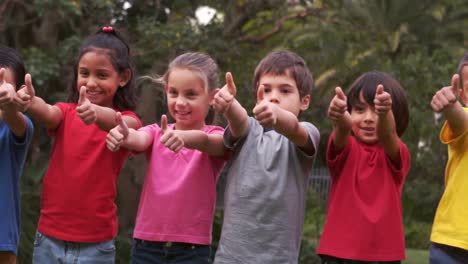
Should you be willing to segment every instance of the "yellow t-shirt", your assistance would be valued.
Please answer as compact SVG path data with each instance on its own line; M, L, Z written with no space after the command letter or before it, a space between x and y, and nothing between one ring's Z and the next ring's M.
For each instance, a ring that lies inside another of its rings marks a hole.
M458 136L454 138L450 128L446 122L441 130L440 139L443 143L448 145L448 159L445 172L445 189L437 209L432 229L431 241L436 243L443 244L468 250L468 157L468 129ZM468 108L463 109L468 112Z

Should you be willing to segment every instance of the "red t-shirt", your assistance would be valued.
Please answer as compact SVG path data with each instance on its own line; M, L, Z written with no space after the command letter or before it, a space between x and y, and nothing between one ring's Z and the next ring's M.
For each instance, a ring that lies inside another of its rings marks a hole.
M49 166L43 181L41 200L41 213L38 225L38 231L44 234L61 240L77 242L100 242L112 239L116 236L118 227L115 201L116 195L116 182L119 174L129 154L128 150L122 148L116 152L112 152L106 148L106 140L107 132L100 130L96 124L86 125L79 117L76 112L77 103L59 103L55 105L62 111L63 119L57 128L49 133L54 137L54 142ZM134 112L127 111L121 114L130 116L141 122Z
M369 261L395 261L405 259L405 246L402 219L401 194L404 181L410 166L410 154L405 144L400 141L400 161L397 166L388 158L381 144L370 145L362 144L351 135L341 153L335 153L332 141L333 133L328 141L327 162L332 180L332 186L328 201L326 221L317 252L319 254L354 260Z

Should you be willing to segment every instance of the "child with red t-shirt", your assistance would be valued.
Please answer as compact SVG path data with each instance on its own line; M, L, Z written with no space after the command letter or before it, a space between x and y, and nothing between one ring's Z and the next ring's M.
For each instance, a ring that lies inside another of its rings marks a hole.
M361 75L351 86L346 96L339 86L335 89L336 93L329 106L328 115L333 123L333 131L329 139L327 151L327 163L332 181L332 185L328 203L326 221L317 252L322 257L322 263L400 263L405 257L405 250L402 220L401 194L404 181L410 166L410 155L406 146L400 139L408 124L409 114L407 102L403 89L396 79L385 73L374 71Z
M116 113L121 112L128 127L137 128L141 127L141 122L133 111L136 107L134 77L129 46L119 33L111 27L104 27L95 34L86 39L80 48L80 52L74 67L73 79L70 86L68 103L61 102L54 105L47 104L44 100L36 95L32 85L17 92L23 100L18 103L27 110L33 120L45 124L54 140L50 162L42 187L40 217L34 244L33 263L115 263L115 247L114 242L118 229L117 209L114 201L117 193L116 181L129 153L125 148L113 153L106 148L105 139L109 130L116 126Z

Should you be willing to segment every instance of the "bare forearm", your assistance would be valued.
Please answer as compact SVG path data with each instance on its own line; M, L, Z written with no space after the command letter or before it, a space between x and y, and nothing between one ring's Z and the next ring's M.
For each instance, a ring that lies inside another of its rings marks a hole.
M247 112L237 100L234 100L234 101L229 109L224 115L226 119L228 122L230 131L233 138L234 139L240 138L245 132L246 129L248 124L248 117Z
M48 129L52 129L56 128L61 121L62 117L60 110L56 107L46 103L42 98L35 96L32 101L27 111L28 115L34 120L40 123L45 123Z
M104 131L108 131L118 125L116 121L116 111L111 108L96 105L96 113L97 117L96 124L100 129ZM141 126L139 124L135 119L135 118L128 116L122 116L123 119L130 128L137 129Z
M455 137L459 135L465 131L468 127L468 114L458 102L450 106L447 106L442 112L448 123Z
M27 124L25 118L22 113L19 112L13 109L9 110L6 110L2 111L2 119L7 125L10 129L13 134L17 137L20 138L24 137L26 129Z
M387 155L392 161L397 162L399 161L399 143L393 112L389 111L384 115L379 115L377 126L377 131L379 140L381 144L382 144Z
M180 131L180 135L181 135L184 141L184 146L192 149L196 149L214 156L220 156L225 154L226 150L224 146L223 140L223 136L220 134L207 134L202 131L198 130L189 130L187 131Z
M151 145L151 141L149 136L146 132L138 131L132 128L129 128L129 133L126 139L122 145L124 147L131 150L138 151L144 151Z
M273 128L279 133L285 136L293 142L294 144L303 149L308 153L313 154L315 151L314 147L310 139L308 131L300 124L298 118L291 112L280 109L278 112L277 121Z
M97 117L96 124L100 129L104 131L108 131L113 128L117 125L115 116L117 112L110 108L96 105L96 113Z
M333 140L333 144L336 151L339 152L344 148L348 140L348 138L351 134L351 118L350 114L346 111L341 117L336 119L332 119L333 123L333 129L334 135Z

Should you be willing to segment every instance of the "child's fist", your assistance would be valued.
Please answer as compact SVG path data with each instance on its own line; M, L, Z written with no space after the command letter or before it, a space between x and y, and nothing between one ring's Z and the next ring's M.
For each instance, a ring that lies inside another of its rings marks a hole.
M265 86L261 85L258 90L257 101L257 105L254 107L253 112L255 118L262 126L266 128L270 128L274 127L277 123L278 115L278 107L275 103L271 103L271 102L265 99L265 94L264 87Z
M32 83L31 75L26 73L25 78L25 85L22 85L21 88L17 91L17 95L15 99L15 103L18 110L22 112L23 112L27 111L35 95L35 91L33 86Z
M344 93L340 87L336 87L335 90L335 95L331 101L328 110L328 116L330 120L336 121L340 119L344 116L347 111L347 98Z
M97 121L97 115L96 106L92 103L91 103L89 99L86 98L86 93L87 89L85 85L80 88L80 93L78 102L78 106L76 109L78 115L82 120L85 124L89 125Z
M128 136L129 132L129 129L127 125L124 120L123 120L120 112L116 112L116 120L117 126L110 130L107 136L106 141L106 145L108 149L114 152L118 150L120 147L125 141Z
M180 151L184 146L184 141L182 137L180 137L177 130L174 130L168 127L166 115L162 115L161 120L161 129L162 135L160 139L160 142L173 151L176 152Z
M432 108L434 112L442 112L445 108L454 104L457 102L459 76L458 74L454 74L452 78L451 86L447 86L442 88L438 91L435 94L432 99L431 104L431 108Z
M1 67L0 72L0 109L4 109L7 107L11 106L13 101L15 100L16 94L15 90L12 84L6 82L5 77L5 69Z
M379 84L377 87L376 92L374 99L374 108L377 115L384 115L390 111L391 111L392 107L392 102L391 95L388 93L384 91L384 89L383 85Z
M236 95L236 86L233 79L231 72L227 72L226 75L226 83L215 95L213 101L213 106L215 110L216 111L222 114L223 114L227 111L228 111L234 100Z

